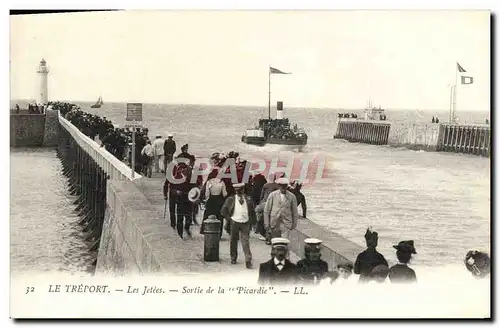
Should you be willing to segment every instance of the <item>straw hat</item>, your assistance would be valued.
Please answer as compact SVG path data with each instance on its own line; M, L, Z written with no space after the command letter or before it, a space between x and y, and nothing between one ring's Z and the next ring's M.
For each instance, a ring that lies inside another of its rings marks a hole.
M195 187L191 189L188 194L188 198L190 202L195 202L200 199L201 193L201 192L199 188L197 187Z

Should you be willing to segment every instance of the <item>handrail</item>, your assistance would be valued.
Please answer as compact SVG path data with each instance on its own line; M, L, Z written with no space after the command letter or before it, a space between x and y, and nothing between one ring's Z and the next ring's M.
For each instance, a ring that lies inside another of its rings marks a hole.
M83 133L71 123L67 120L58 111L58 116L60 125L65 128L74 139L80 147L90 155L105 172L109 175L111 179L118 180L130 180L130 181L142 178L142 176L135 171L134 176L132 179L131 168L116 158L103 147L102 147Z

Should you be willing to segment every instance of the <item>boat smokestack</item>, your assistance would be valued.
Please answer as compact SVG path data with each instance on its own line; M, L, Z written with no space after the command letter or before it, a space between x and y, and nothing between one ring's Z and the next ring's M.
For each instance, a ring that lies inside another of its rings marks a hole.
M281 119L285 118L283 116L283 103L282 101L278 101L277 104L277 117L275 118L280 119Z

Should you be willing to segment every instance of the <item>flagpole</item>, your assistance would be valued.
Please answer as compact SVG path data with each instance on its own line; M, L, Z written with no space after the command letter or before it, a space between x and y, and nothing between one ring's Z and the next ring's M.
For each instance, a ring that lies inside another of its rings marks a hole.
M271 104L271 80L270 78L271 74L270 67L269 65L268 74L268 118L271 119L271 108L270 110Z
M457 91L458 77L458 61L455 66L455 83L453 95L453 102L452 117L450 121L450 123L455 123L456 104Z
M450 85L450 94L449 111L449 121L451 124L452 120L452 114L453 98L453 90L454 86L452 85Z

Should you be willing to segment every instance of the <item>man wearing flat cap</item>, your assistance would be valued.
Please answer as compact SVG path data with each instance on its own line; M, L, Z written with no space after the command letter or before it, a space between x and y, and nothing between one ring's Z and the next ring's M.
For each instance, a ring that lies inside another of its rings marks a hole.
M259 271L259 276L258 280L259 284L269 285L286 284L293 284L297 279L297 269L295 264L294 264L286 258L288 254L288 248L289 240L285 238L273 238L271 241L272 248L271 253L271 260L260 264Z
M320 259L321 255L321 251L322 241L318 239L314 238L307 238L304 242L305 244L304 248L304 252L305 258L297 262L297 269L299 277L302 281L306 283L317 284L321 279L325 278L328 272L328 264L324 261Z
M389 271L389 278L392 283L413 283L417 281L416 275L414 270L408 267L412 254L417 254L414 244L413 239L408 241L402 241L393 246L396 250L396 255L398 259L399 263L391 267Z
M297 198L289 191L287 189L289 182L287 178L280 178L275 181L279 185L279 189L270 193L265 204L264 211L264 226L270 233L270 238L277 237L289 238L290 234L290 231L296 229L298 222Z
M354 273L360 275L359 280L360 283L367 282L373 279L371 274L374 268L379 265L383 265L388 266L387 262L383 255L376 250L376 248L378 245L378 233L369 229L366 230L365 237L367 249L359 254L356 259L354 266Z
M230 248L231 264L236 264L238 255L238 241L240 239L245 256L246 269L252 269L252 255L249 242L251 226L256 222L255 210L253 202L251 197L244 194L244 183L237 183L233 185L236 193L227 197L221 209L221 214L230 224Z

